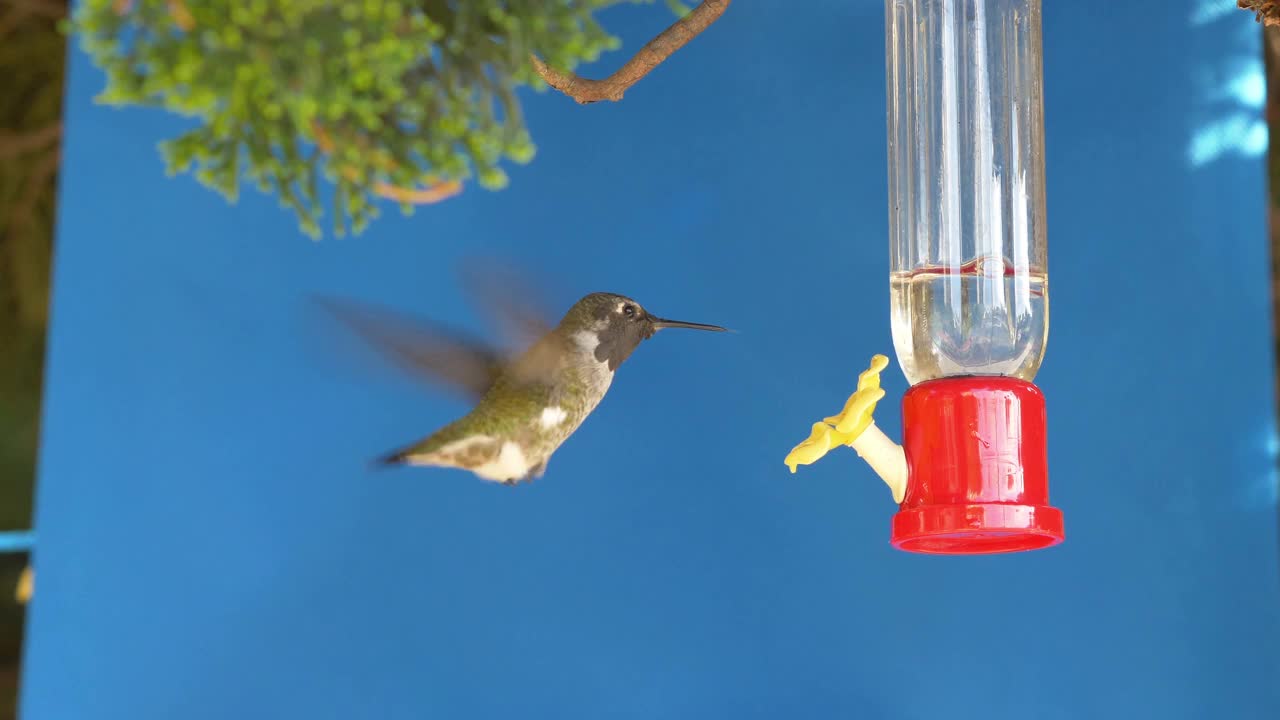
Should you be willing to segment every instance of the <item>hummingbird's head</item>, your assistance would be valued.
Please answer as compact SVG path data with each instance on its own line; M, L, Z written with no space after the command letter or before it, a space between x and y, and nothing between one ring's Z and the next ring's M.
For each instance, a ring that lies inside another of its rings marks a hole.
M664 319L650 313L634 300L625 296L609 293L593 293L581 299L570 309L561 325L579 346L592 352L598 361L607 362L611 370L615 370L634 350L642 341L651 337L659 330L666 328L683 328L710 331L725 331L726 328L714 325Z

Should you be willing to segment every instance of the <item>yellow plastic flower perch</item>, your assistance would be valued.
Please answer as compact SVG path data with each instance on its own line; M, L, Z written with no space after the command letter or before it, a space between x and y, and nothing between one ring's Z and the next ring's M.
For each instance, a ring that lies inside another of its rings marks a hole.
M905 495L907 472L904 450L887 437L874 423L872 416L877 402L884 397L884 390L880 386L880 374L888 365L888 357L878 353L872 358L869 368L859 375L856 391L851 395L840 413L813 424L809 438L799 444L786 457L784 462L794 474L798 465L812 464L825 455L831 448L842 445L852 447L872 468L891 489L895 503L901 503Z

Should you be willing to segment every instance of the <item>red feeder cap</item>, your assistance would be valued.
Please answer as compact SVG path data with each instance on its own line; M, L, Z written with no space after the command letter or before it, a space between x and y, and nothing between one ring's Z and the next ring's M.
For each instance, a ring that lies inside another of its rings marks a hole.
M909 474L904 499L892 521L891 544L901 550L919 553L961 555L1001 553L1041 549L1064 541L1063 512L1049 505L1047 473L1044 396L1034 384L1008 377L959 377L927 381L911 387L903 397L903 442Z

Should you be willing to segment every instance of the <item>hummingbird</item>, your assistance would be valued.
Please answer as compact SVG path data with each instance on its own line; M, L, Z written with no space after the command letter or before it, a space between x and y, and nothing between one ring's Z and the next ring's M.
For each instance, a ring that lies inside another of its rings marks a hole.
M522 352L509 353L445 327L327 301L330 311L408 368L464 391L475 404L471 411L416 442L387 453L374 462L380 466L426 466L464 469L485 480L512 486L543 477L551 457L597 407L611 387L616 372L640 344L663 329L676 328L723 332L726 327L657 317L632 298L615 293L595 292L578 299L553 328L529 308L529 304L517 301L494 307L514 332L532 341Z

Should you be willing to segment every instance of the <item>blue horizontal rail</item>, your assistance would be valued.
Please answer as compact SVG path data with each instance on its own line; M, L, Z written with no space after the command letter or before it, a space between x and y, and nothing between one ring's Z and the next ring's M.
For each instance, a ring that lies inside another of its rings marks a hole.
M35 538L35 532L29 531L12 531L0 532L0 553L26 552L31 550L34 544Z

